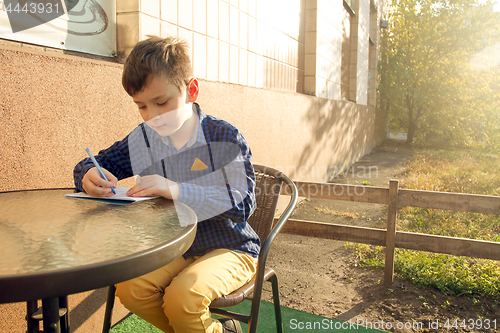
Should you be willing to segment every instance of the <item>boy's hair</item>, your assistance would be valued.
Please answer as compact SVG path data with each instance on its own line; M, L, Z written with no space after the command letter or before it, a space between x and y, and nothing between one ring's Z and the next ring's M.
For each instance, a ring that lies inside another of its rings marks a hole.
M127 93L132 96L143 90L151 76L165 74L170 82L176 86L182 91L187 85L193 74L187 43L182 39L171 37L163 38L156 36L148 36L149 38L137 43L127 58L125 63L122 78L122 84Z

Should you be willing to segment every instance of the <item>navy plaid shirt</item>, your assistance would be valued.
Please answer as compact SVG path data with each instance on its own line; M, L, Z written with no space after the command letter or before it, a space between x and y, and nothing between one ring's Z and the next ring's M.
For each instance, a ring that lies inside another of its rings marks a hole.
M172 146L167 138L162 138L144 123L140 125L121 141L116 142L107 149L100 151L96 158L99 164L121 180L136 175L147 175L158 174L179 184L180 192L179 200L192 208L198 216L198 224L196 237L190 249L184 254L185 258L201 256L214 249L223 248L245 253L257 258L260 251L260 240L256 233L246 221L255 209L255 177L251 161L251 152L245 139L237 128L225 121L204 114L197 103L193 103L194 109L199 117L199 122L191 138L185 146L179 150ZM86 158L76 165L74 172L74 179L77 190L83 191L82 180L87 171L94 166L90 159ZM195 160L206 169L193 168Z

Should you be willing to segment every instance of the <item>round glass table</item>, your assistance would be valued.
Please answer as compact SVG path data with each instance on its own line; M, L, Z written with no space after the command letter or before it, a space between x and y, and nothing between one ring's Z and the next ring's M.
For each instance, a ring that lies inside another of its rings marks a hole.
M65 197L65 194L74 193L74 189L49 189L42 190L17 191L0 193L0 303L41 300L43 304L55 304L59 297L112 285L147 273L165 265L182 255L192 245L196 232L196 214L187 206L181 203L159 198L122 205L118 205L97 201ZM46 316L44 308L44 331L57 332L56 328L50 328Z

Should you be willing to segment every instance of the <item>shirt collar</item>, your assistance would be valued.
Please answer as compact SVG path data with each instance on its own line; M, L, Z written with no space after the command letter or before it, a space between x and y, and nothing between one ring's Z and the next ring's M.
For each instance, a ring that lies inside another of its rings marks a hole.
M197 144L197 146L206 144L206 140L203 132L202 125L203 120L206 116L197 103L193 103L193 113L197 116L199 121L196 124L192 134L190 138L186 144L181 150L185 147L190 148ZM161 137L161 140L168 146L172 146L171 142L169 137Z

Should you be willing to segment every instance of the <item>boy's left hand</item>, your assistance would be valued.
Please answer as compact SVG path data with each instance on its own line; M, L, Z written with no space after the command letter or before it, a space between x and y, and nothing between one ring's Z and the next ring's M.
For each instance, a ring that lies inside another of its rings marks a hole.
M140 197L161 196L168 199L177 200L179 199L180 193L178 184L165 178L158 175L150 175L146 176L137 176L136 185L127 191L127 196Z

